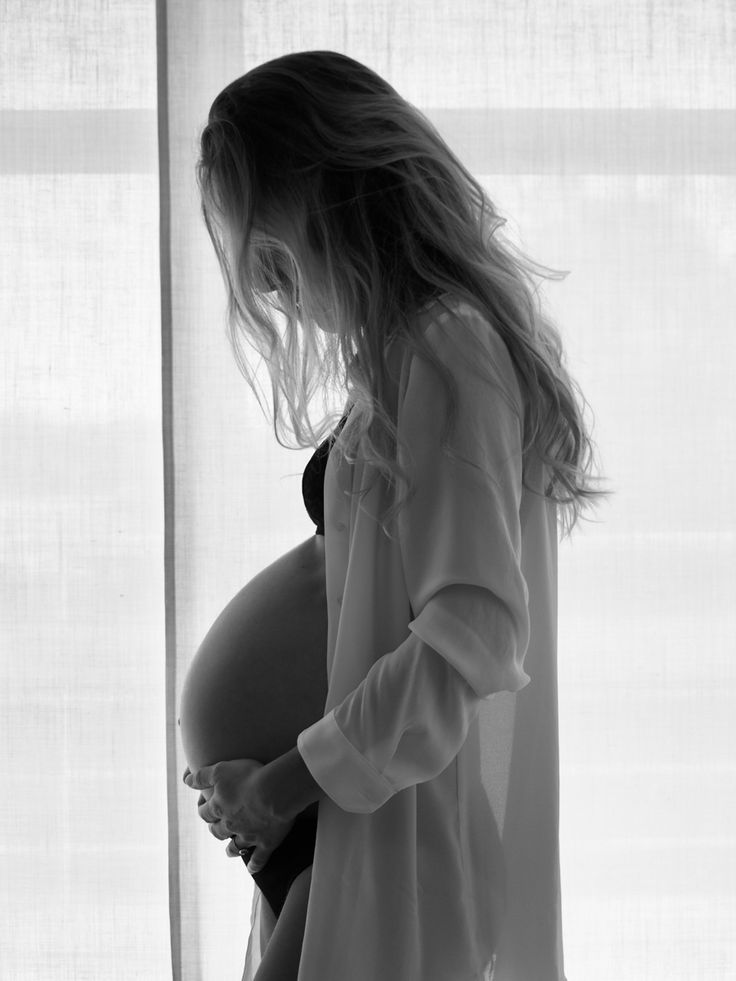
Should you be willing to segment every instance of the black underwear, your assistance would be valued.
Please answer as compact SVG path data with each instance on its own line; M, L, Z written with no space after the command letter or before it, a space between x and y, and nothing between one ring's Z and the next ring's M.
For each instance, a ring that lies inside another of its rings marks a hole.
M290 831L277 848L272 852L266 865L252 877L268 902L276 918L280 914L290 887L296 877L305 869L313 864L317 828L318 802L298 815ZM250 846L242 857L246 866L255 848Z

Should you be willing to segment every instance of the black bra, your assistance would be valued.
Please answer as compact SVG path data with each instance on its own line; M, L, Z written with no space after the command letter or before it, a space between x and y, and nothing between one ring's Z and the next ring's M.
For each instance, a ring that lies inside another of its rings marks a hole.
M316 534L324 535L324 477L330 449L332 444L342 428L353 405L350 404L346 413L342 418L330 437L320 445L308 462L303 474L302 493L306 509L310 517L317 527ZM423 312L436 302L451 295L445 292L433 297L420 308L419 313Z
M324 522L324 477L330 450L334 441L339 434L347 418L347 412L342 418L330 437L325 440L317 449L306 465L303 475L302 484L302 494L305 507L311 519L316 525L316 534L325 535Z

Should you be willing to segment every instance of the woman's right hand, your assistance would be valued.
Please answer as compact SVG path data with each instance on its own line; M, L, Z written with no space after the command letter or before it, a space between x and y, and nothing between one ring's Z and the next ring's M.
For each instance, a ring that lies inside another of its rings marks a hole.
M209 800L214 792L214 787L210 787L212 788L207 788L200 793L200 796L197 802L197 806L200 806ZM185 770L183 775L183 779L185 779L187 775L191 773L190 767L188 765Z

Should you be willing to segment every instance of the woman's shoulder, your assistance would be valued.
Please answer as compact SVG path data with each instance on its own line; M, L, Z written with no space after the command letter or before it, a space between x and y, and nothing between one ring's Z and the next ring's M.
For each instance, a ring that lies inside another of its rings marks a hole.
M479 301L473 301L456 293L444 293L425 304L417 313L413 327L409 332L428 343L433 351L451 364L469 360L474 361L485 352L491 356L491 360L507 362L510 356L506 344L494 325L492 319ZM396 337L392 346L394 363L403 363L415 353L414 345L408 343L405 334ZM506 362L503 367L510 366Z
M418 333L434 354L459 382L468 382L473 375L479 375L508 393L519 411L523 403L518 378L508 346L494 325L492 318L480 303L454 293L445 293L420 310ZM414 346L403 343L395 353L400 379L400 392L405 392L413 357L418 352Z

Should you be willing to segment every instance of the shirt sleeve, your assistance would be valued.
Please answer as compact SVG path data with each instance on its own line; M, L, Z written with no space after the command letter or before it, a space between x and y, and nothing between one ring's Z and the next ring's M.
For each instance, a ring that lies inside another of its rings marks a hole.
M408 627L447 659L483 699L500 690L518 691L531 680L522 668L530 637L529 591L521 569L521 522L523 405L521 392L508 349L494 328L474 309L464 304L462 316L433 320L425 333L434 353L451 373L458 390L456 431L449 444L450 455L440 446L448 408L437 370L424 358L412 357L405 394L399 403L399 433L407 447L398 454L416 486L416 495L398 515L398 530L405 580L414 616ZM489 380L474 370L481 355ZM475 587L471 590L450 590L446 587L459 584Z
M413 355L398 411L399 454L418 490L398 516L398 540L412 613L408 637L398 648L377 659L361 684L323 718L299 734L297 746L311 773L330 798L346 811L370 814L400 790L435 777L449 765L460 750L483 699L498 691L518 691L530 681L522 666L529 639L528 591L520 568L521 398L507 349L485 321L474 314L459 320L431 322L426 333L434 352L451 371L458 385L457 435L450 442L455 458L443 452L440 443L447 410L438 373L426 360ZM466 331L473 331L488 351L500 384L490 385L470 370L478 353Z
M411 632L400 647L377 660L362 683L323 718L298 735L297 747L311 773L328 796L344 810L367 814L377 809L399 790L430 779L442 772L457 754L465 741L469 727L480 707L480 701L474 691L445 660Z

